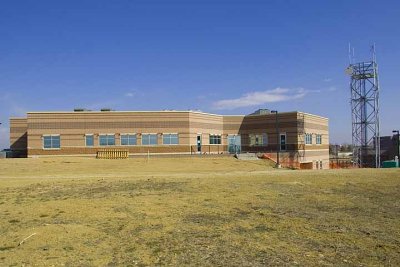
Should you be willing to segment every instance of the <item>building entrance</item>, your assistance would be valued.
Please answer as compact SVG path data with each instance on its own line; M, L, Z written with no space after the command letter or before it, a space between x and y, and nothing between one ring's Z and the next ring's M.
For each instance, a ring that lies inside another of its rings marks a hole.
M228 135L228 151L230 154L234 154L241 153L241 139L240 135Z

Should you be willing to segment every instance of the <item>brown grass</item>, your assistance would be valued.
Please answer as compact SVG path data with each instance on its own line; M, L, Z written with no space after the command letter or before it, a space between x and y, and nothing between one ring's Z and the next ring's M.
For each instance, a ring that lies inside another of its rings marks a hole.
M381 265L400 266L400 171L396 169L382 169L307 171L274 170L264 161L239 161L232 158L200 158L105 160L82 158L20 159L0 160L0 266L36 265L41 266L136 266L163 265L182 266L186 265L209 266L321 265L360 266ZM37 233L19 246L19 242L33 233Z

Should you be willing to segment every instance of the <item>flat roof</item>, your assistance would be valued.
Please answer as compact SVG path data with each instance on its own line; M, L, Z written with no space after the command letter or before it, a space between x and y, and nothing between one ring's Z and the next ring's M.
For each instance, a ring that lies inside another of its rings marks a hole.
M115 111L116 110L106 111L92 111L86 110L88 111L43 111L27 112L27 114L95 114L130 113L191 113L207 115L216 116L236 117L253 116L263 116L274 115L274 113L266 114L257 114L249 115L251 114L245 115L242 114L238 115L224 115L204 112L200 111L190 110L175 110L143 111L139 111L129 110L125 111L121 110ZM307 115L320 118L328 119L327 117L299 111L289 111L287 112L279 112L279 114L298 113ZM17 117L20 118L22 117Z
M27 112L27 114L38 114L45 113L43 114L56 113L66 114L70 113L73 114L88 113L92 114L93 113L102 113L100 114L109 113L161 113L159 112L168 113L195 113L211 115L216 115L221 116L218 114L216 114L199 111L189 110L159 110L149 111L145 111L125 110L127 111L121 110L112 110L108 111L92 110L85 110L83 111L43 111Z

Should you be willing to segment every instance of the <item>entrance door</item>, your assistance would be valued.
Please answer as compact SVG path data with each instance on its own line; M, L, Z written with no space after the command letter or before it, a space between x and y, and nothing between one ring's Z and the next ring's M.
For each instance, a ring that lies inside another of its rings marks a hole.
M241 152L241 139L240 135L228 135L228 152L232 154L236 154Z
M286 149L286 133L282 133L284 134L280 134L280 151L285 151Z
M198 134L197 137L197 151L200 152L201 152L201 148L202 140L201 134Z

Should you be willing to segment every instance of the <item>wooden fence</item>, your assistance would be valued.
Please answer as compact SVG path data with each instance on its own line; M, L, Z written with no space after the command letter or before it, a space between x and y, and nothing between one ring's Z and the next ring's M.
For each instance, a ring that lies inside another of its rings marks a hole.
M128 150L116 149L101 149L103 150L98 150L97 153L96 158L101 159L124 159L128 158L129 154L128 155Z
M355 166L354 166L351 158L330 158L330 169L334 169L349 168L355 168Z

